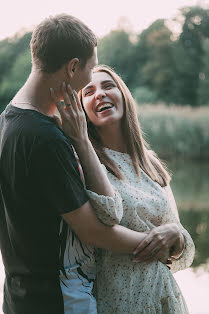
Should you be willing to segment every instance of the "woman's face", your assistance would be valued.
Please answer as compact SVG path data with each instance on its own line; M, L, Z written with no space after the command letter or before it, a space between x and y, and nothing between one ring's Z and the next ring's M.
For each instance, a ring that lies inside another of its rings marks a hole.
M111 124L120 122L121 118L123 117L124 109L122 93L118 88L116 84L110 75L105 72L97 72L92 74L92 80L82 91L82 95L83 105L87 115L89 119L95 126L100 127Z

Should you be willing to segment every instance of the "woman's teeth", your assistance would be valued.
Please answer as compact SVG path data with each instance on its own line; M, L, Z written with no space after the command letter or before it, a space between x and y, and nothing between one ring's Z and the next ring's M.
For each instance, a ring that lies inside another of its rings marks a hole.
M111 104L103 104L105 105L98 106L97 111L97 112L101 112L108 109L112 108L114 106Z

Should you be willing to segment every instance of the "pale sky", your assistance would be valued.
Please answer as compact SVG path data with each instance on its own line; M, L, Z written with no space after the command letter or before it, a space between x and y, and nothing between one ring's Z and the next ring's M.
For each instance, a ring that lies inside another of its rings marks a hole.
M6 37L12 36L22 28L31 29L43 19L51 15L64 12L75 16L87 24L99 37L103 36L116 27L119 19L122 15L128 18L132 26L133 32L139 32L147 27L154 21L159 18L173 18L177 13L179 8L186 6L190 6L198 4L209 6L209 0L133 0L60 0L9 0L1 0L0 13L0 40Z

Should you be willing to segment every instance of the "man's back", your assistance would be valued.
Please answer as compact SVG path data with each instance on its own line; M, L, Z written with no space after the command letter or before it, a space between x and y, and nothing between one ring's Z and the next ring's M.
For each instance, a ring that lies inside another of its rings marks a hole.
M53 119L33 110L22 109L9 105L0 118L0 239L0 244L6 272L4 307L5 313L26 314L42 314L63 313L63 302L60 288L59 277L60 262L59 258L60 250L60 214L66 213L78 207L88 200L83 190L82 184L79 180L79 173L70 142L56 126ZM70 193L72 185L75 191Z

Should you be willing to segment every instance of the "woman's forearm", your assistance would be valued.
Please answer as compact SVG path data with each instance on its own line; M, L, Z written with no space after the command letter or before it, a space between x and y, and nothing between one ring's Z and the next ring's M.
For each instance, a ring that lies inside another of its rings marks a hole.
M81 163L83 172L84 172L85 182L87 189L88 189L98 194L108 196L114 196L114 192L112 187L104 171L96 153L89 139L86 139L85 141L74 143L74 147Z

